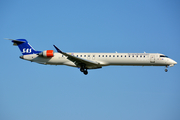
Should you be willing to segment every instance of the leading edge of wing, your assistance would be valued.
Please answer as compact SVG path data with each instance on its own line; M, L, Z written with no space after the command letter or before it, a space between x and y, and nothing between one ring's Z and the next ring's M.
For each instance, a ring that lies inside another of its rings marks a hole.
M73 62L77 65L85 64L88 65L92 65L95 66L93 65L98 66L99 64L100 63L93 61L89 60L77 57L69 54L61 51L59 48L54 45L53 45L57 51L58 52L66 56L68 60L69 60Z

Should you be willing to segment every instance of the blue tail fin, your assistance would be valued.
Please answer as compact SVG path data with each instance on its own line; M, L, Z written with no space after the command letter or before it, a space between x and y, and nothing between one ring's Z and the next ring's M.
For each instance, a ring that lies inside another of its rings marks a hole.
M42 51L37 51L30 45L26 39L15 39L17 40L13 40L11 41L15 44L14 45L18 46L23 55L33 54L37 54L41 52Z

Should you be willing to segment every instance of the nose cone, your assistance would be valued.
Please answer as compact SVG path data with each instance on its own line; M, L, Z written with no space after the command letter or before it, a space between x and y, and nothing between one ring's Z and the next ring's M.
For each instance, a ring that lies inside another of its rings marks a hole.
M173 65L177 64L177 62L171 59L170 58L170 62L169 60L170 64L175 64Z
M169 64L171 64L168 66L173 67L176 63L177 65L177 62L171 59Z
M175 64L173 65L177 64L177 62L171 59L171 64Z

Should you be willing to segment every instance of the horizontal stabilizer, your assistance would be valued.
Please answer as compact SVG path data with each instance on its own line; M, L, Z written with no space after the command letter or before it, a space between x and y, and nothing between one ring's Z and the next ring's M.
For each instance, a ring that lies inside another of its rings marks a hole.
M25 41L17 40L5 38L6 40L10 40L15 43L23 43L27 41Z

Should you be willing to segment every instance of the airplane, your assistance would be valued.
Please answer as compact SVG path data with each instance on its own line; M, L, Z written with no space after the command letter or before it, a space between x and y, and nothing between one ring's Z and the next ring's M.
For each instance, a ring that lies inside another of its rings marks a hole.
M103 67L112 65L113 66L164 66L166 67L165 72L169 71L167 70L168 66L172 67L173 66L178 63L177 62L168 57L163 54L157 53L116 53L67 53L60 50L57 46L53 45L57 51L58 52L54 52L54 50L37 51L30 45L26 39L7 39L10 40L15 44L12 45L18 46L21 52L22 52L22 56L20 56L20 58L26 60L37 63L47 65L66 65L68 66L80 68L80 71L84 73L86 76L88 73L88 69L98 69Z

